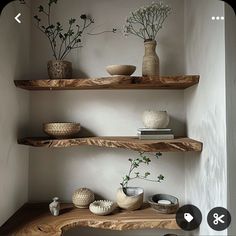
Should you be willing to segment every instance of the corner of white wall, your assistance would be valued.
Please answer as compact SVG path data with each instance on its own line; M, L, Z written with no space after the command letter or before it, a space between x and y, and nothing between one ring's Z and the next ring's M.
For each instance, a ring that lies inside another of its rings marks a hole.
M29 70L30 28L30 24L27 20L29 16L29 11L22 6L17 2L12 2L5 7L0 18L0 52L0 110L1 110L0 121L1 132L0 133L0 148L1 152L0 159L0 226L19 209L22 205L28 201L28 177L29 155L28 148L17 144L17 140L18 136L25 134L26 127L29 122L29 93L18 89L14 85L14 80L26 78ZM20 10L22 12L24 19L24 23L18 24L14 19L14 18Z

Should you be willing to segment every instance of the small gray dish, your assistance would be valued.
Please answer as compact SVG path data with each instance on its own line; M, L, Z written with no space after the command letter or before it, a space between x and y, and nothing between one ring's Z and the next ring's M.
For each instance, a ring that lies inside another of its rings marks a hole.
M152 208L159 212L159 213L166 214L172 214L176 213L179 208L179 203L178 198L175 197L171 195L165 194L157 194L150 196L148 199L148 201ZM171 204L170 205L162 204L158 203L159 200L167 200L171 202Z

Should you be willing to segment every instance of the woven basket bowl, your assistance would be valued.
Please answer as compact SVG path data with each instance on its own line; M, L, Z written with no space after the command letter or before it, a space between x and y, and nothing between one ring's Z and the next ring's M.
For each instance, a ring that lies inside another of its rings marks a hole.
M78 123L71 123L67 122L69 123L47 123L43 124L43 131L48 135L52 137L59 138L69 138L77 135L80 130L80 124Z

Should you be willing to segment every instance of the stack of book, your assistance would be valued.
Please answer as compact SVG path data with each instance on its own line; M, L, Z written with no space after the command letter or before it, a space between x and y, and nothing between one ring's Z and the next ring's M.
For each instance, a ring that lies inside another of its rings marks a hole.
M139 139L144 140L167 140L174 139L174 137L173 133L171 129L154 129L144 128L140 128L139 130L138 128L138 133Z

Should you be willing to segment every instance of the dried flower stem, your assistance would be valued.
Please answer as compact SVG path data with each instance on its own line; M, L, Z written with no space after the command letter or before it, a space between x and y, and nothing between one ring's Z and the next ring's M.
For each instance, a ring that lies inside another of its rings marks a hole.
M128 17L126 21L125 30L125 34L131 34L143 39L144 41L149 40L155 40L155 39L165 20L169 14L171 10L171 8L167 6L164 6L162 2L158 2L160 3L153 3L149 6L145 7L143 7L133 12L131 12L131 16Z

